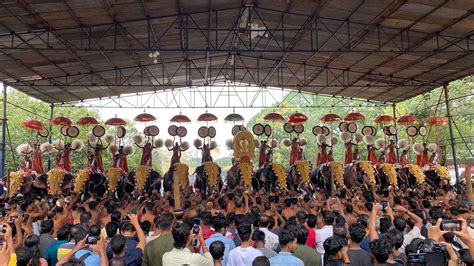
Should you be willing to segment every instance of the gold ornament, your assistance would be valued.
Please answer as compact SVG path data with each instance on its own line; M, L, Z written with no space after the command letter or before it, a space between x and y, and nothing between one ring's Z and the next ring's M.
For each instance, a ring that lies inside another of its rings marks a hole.
M242 177L243 183L243 184L245 187L249 187L251 183L252 175L253 171L253 167L251 162L247 160L242 160L238 162L238 167Z
M251 161L253 159L255 150L255 144L253 134L247 131L239 131L235 136L233 141L234 145L234 158L237 160L241 160L243 159Z
M395 168L393 164L387 163L383 163L381 166L382 172L387 176L389 184L395 187L397 186L397 173Z
M273 163L272 166L272 170L277 177L278 186L281 188L287 188L286 180L286 176L285 169L283 165L279 163Z
M425 179L425 175L421 168L419 166L415 164L411 164L408 168L409 172L416 178L416 182L417 184L421 184L424 183Z
M441 179L446 180L450 180L448 168L444 166L438 165L433 165L432 168Z
M296 168L296 169L299 173L301 177L301 183L303 184L309 181L309 175L311 170L311 166L309 161L305 160L299 160L295 162Z
M184 188L188 183L189 182L188 179L189 169L187 165L185 164L180 163L176 163L174 166L173 179L174 179L173 182L178 182L176 185L180 188Z
M63 169L59 168L52 168L47 174L47 178L48 188L49 194L55 195L59 195L63 192L61 186L64 178L65 172Z
M91 170L87 168L86 169L82 169L77 172L74 183L74 192L77 193L81 193L83 190L85 182L89 179L91 172Z
M335 185L340 186L344 185L343 167L341 163L337 162L329 162L329 165L333 179L334 179Z
M106 175L108 178L108 185L109 191L115 191L117 187L119 180L122 174L122 169L120 168L112 167L106 170Z
M141 165L136 168L135 175L137 188L140 190L144 189L147 178L148 180L149 175L151 172L152 168L149 166L143 165Z
M217 186L218 182L218 177L219 169L217 165L217 164L208 161L203 164L204 171L205 171L208 177L209 184L212 186Z
M371 184L375 184L375 175L373 167L370 161L360 161L358 165L359 165L359 167L367 176Z
M22 184L25 176L26 176L26 172L19 170L21 171L11 172L10 171L9 182L10 182L8 190L8 196L12 197L13 196L18 192L21 187Z

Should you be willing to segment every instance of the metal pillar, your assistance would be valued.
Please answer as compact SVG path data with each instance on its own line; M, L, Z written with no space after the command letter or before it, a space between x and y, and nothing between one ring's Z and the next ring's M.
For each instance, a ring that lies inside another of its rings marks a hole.
M456 178L456 182L459 182L459 173L457 161L456 151L453 133L452 120L451 114L450 113L449 100L449 96L448 85L445 83L443 86L445 96L446 110L448 120L449 130L450 140L453 158L454 167L455 171Z
M0 177L2 177L5 175L5 171L6 143L6 137L7 131L6 133L7 113L6 109L7 107L7 84L3 82L3 100L2 104L3 108L2 117L2 126L1 147L1 155L0 161L1 159L0 173Z
M52 128L53 130L51 123L49 126L49 132L48 141L51 145L52 141ZM53 118L54 112L54 105L53 102L50 106L50 120L54 119ZM49 155L48 158L48 170L52 169L51 168L51 155Z
M396 130L395 139L395 146L397 162L399 162L399 157L398 140L398 134L397 125L396 120L397 122L396 111L396 105L394 102L392 105L393 116L395 121L394 120L394 125Z

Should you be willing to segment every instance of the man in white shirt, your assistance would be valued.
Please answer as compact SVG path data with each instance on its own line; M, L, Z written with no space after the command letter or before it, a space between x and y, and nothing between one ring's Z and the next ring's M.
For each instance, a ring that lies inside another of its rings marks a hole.
M248 224L242 224L237 227L239 237L242 241L241 245L231 250L228 256L227 261L227 266L251 266L256 257L263 256L262 252L256 249L250 245L249 241L251 233L251 226Z
M418 238L425 238L421 234L421 229L423 225L423 221L422 218L400 205L396 205L394 208L395 212L402 216L395 217L393 220L394 227L402 232L409 231L406 233L404 233L404 240L402 246L398 250L400 253L405 254L405 247L410 244L413 239ZM406 220L404 215L407 215L410 219L414 221L414 226L410 230L410 227L406 226Z
M163 255L163 265L192 265L213 266L213 258L209 252L202 234L200 229L199 234L195 235L190 235L191 228L186 224L176 223L173 227L172 232L174 243L174 247L172 251L168 252ZM203 251L203 256L198 253L193 253L187 248L192 242L196 236Z
M269 217L264 214L260 217L259 222L259 230L260 230L265 233L265 247L274 251L278 251L277 250L279 244L279 240L278 235L277 235L269 230L268 227L270 223Z
M335 217L332 211L324 210L322 213L322 217L324 225L323 227L319 229L315 229L316 235L316 251L321 254L322 260L324 255L325 251L323 244L326 239L333 236L333 225Z

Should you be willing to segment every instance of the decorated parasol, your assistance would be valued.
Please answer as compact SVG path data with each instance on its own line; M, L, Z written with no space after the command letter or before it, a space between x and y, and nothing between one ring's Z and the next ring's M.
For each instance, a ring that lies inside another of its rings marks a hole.
M72 125L72 121L68 118L63 116L58 116L56 117L55 117L50 120L50 124L52 125L63 126L70 126Z
M21 123L23 127L27 128L32 130L39 131L43 129L44 129L44 127L43 123L38 120L29 118L31 119L29 119L26 120Z
M447 118L441 116L434 115L432 116L431 116L426 120L426 124L430 126L443 126L448 124L448 122Z
M263 119L267 121L276 122L281 122L285 120L283 116L281 114L274 112L270 113L267 113L269 114L265 115Z
M379 115L375 118L374 122L377 124L390 124L395 122L395 118L389 115Z
M170 120L170 122L179 123L190 123L191 121L191 119L185 115L180 114L178 115L173 116Z
M296 112L298 113L294 113L289 116L288 123L296 124L300 124L306 122L308 118L307 117L305 114Z
M204 122L210 122L217 121L218 118L214 114L206 112L202 114L197 118L197 121Z
M86 117L81 117L81 118L77 120L76 124L82 126L88 126L97 125L98 123L98 122L95 117L84 116Z
M345 116L343 120L346 122L360 122L364 120L365 118L361 113L357 112L351 112Z
M106 125L118 127L119 126L123 126L127 124L127 123L124 119L116 117L112 118L111 118L106 121L105 124Z
M134 119L134 121L141 122L151 122L156 120L156 117L151 114L147 113L140 113L142 114L138 114Z
M224 118L224 121L233 123L235 124L237 122L243 122L244 120L243 116L239 114L234 112L235 113L232 113L228 115Z
M324 115L321 117L321 122L326 123L330 123L337 122L341 120L341 117L338 115L333 113L329 113Z
M414 115L403 115L405 116L401 116L397 121L398 124L403 125L414 125L419 123L419 122L418 118Z

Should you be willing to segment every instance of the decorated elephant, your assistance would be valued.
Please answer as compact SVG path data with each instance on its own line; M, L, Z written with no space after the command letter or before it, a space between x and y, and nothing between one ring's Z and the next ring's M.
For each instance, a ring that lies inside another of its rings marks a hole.
M347 188L350 189L354 187L358 187L363 185L370 186L374 185L376 182L376 172L371 162L369 161L354 161L353 164L346 165L344 169L344 183Z
M336 187L343 186L345 185L344 176L344 170L342 165L338 162L329 162L324 164L323 164L318 168L314 168L311 174L311 183L319 188L325 192L327 196L332 195Z
M213 162L208 161L199 166L195 170L196 178L195 185L200 191L204 195L219 191L222 188L223 184L221 176L221 169L218 165Z
M107 191L107 177L102 173L98 173L94 172L89 168L85 168L87 169L82 169L77 172L75 178L74 183L74 187L73 191L78 194L84 194L89 195L89 194L93 195L98 198L102 198Z
M147 166L139 166L133 171L129 172L126 178L125 183L125 191L130 194L135 191L144 191L151 196L153 190L161 191L161 184L162 178L160 174L156 171Z
M304 186L309 185L311 170L311 164L309 161L305 160L298 160L291 166L287 175L287 180L286 178L287 185L287 189L297 191L300 187Z
M227 171L227 185L230 190L235 188L240 185L244 186L246 189L251 187L257 191L261 185L259 180L255 176L252 166L251 162L244 160L240 160L233 164L231 168Z

